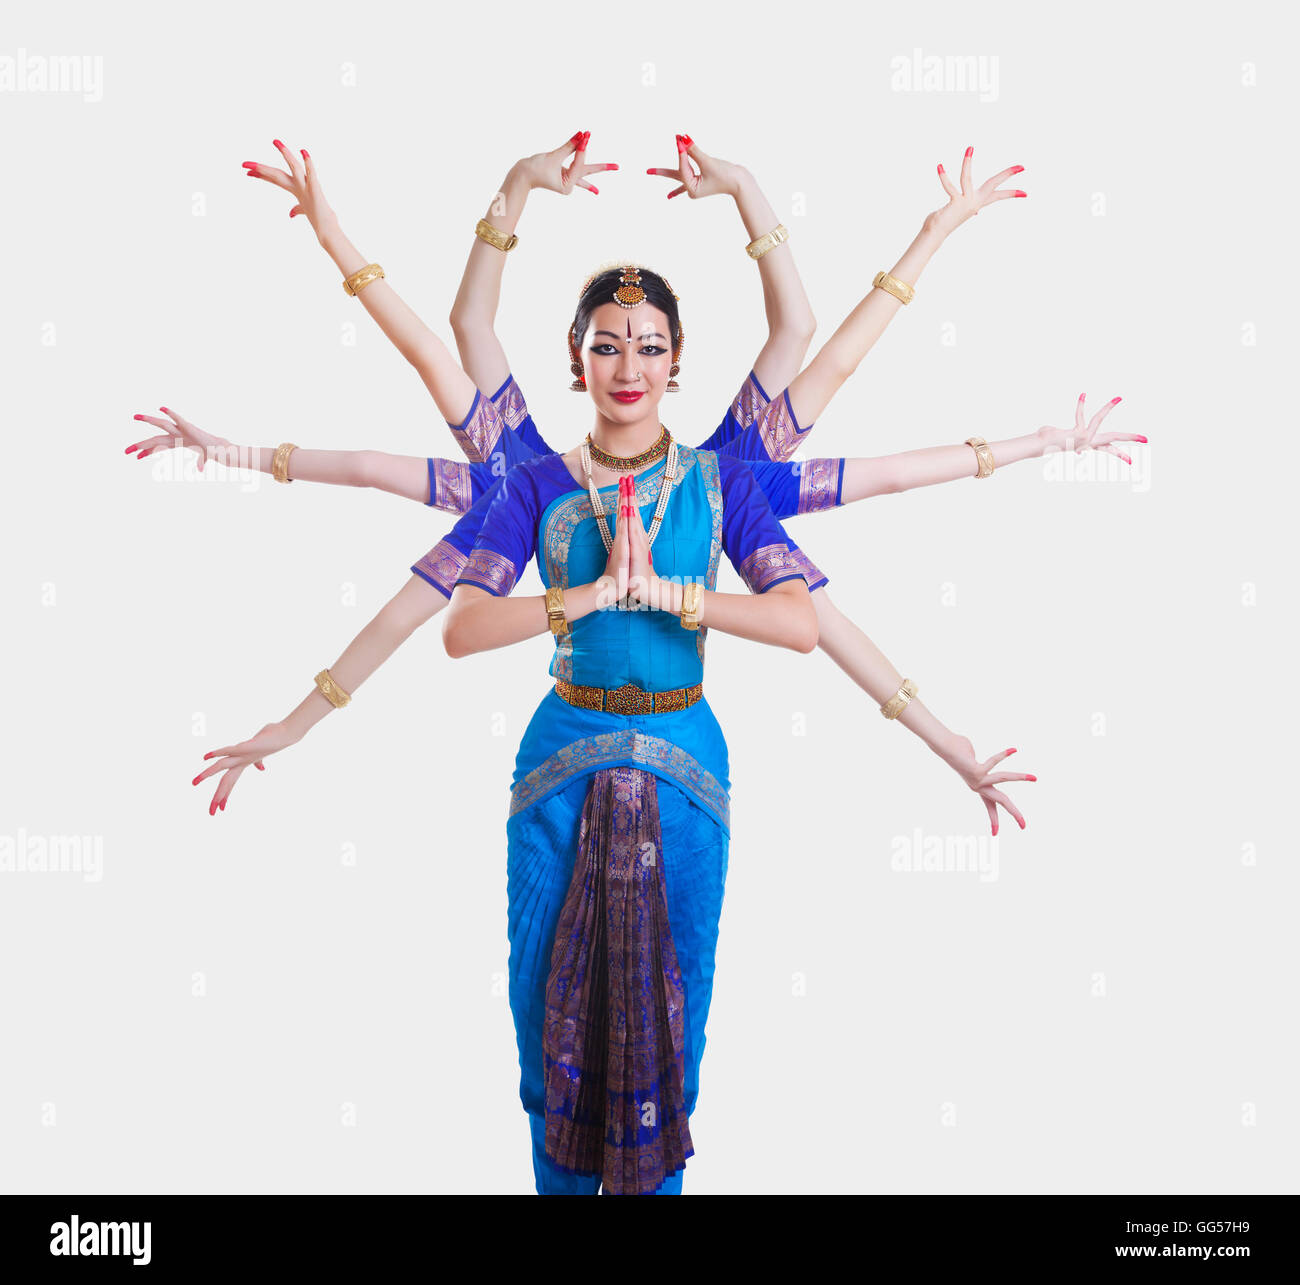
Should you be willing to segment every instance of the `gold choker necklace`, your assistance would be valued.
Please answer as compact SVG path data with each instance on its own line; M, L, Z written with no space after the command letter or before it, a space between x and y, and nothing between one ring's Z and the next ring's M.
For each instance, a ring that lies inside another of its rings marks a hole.
M659 437L650 447L636 455L624 457L611 454L600 448L593 440L589 431L586 440L591 458L605 468L616 472L633 472L658 459L666 454L671 438L667 428L661 424L661 432Z

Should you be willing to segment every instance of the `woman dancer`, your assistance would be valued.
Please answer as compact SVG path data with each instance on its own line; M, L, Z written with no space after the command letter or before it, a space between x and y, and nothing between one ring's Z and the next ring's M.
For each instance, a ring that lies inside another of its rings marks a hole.
M511 1001L521 1064L521 1099L530 1119L539 1192L676 1193L692 1147L688 1120L696 1099L728 851L729 783L725 741L702 690L705 627L762 642L811 652L816 642L816 615L783 531L744 464L728 455L678 445L659 424L658 411L679 339L677 300L659 275L632 267L597 274L580 297L573 330L598 357L584 362L597 420L587 442L564 455L539 455L509 470L453 590L442 633L449 655L461 656L553 631L555 684L529 722L517 759L507 831ZM546 591L541 597L509 597L519 573L535 553ZM715 571L724 551L751 590L749 594L717 593ZM619 394L635 385L641 396L624 401Z

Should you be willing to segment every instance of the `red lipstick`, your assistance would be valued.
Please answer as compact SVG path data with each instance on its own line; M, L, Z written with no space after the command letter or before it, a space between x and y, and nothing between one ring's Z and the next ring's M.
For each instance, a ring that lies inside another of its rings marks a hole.
M633 403L642 397L644 393L636 391L613 392L612 396L619 401L627 403Z

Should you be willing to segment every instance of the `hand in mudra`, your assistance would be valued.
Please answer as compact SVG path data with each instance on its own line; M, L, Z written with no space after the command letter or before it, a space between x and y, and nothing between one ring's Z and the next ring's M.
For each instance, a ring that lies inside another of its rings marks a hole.
M1023 831L1026 824L1022 815L1007 795L994 787L1006 781L1037 781L1035 775L992 771L993 767L1017 750L1009 748L983 761L976 760L973 744L963 736L957 740L955 753L946 759L972 790L979 794L984 803L990 821L992 836L998 833L998 805L1013 816Z
M159 407L161 411L168 416L168 420L140 414L135 414L134 419L162 429L161 434L129 445L124 452L129 454L138 451L137 459L143 459L157 451L185 447L194 448L198 453L198 469L202 471L205 461L210 460L229 466L236 466L241 463L238 458L239 448L227 440L207 433L166 407Z
M209 814L213 816L218 809L224 810L229 796L242 773L250 763L265 771L264 758L295 743L297 739L280 721L266 725L253 737L243 742L223 747L205 754L204 760L217 759L192 780L192 785L198 785L208 777L219 773L223 776L209 804Z
M1132 442L1147 443L1148 439L1141 435L1097 432L1105 418L1122 398L1114 397L1085 424L1084 419L1085 394L1081 393L1076 404L1074 427L1068 430L1047 426L1037 429L1037 435L1044 444L1044 454L1054 451L1073 451L1079 455L1087 448L1113 454L1128 464L1132 464L1131 458L1116 446L1116 442Z
M277 139L272 142L284 159L288 172L257 162L242 162L246 174L278 186L290 194L294 201L289 211L290 219L302 213L319 237L324 227L330 224L335 216L325 197L313 160L305 149L296 154L281 141Z
M578 186L598 195L600 190L585 180L587 176L596 172L619 169L617 163L586 163L586 150L591 131L580 131L552 151L537 153L518 162L527 177L531 189L542 189L568 195Z
M630 523L626 513L628 506L628 477L624 475L619 478L619 487L612 541L602 579L602 593L598 601L599 607L610 607L622 604L628 593L631 574L630 567Z
M672 178L680 185L668 194L669 199L685 192L694 199L717 194L729 194L735 191L738 179L742 171L740 166L705 154L688 135L677 135L678 165L676 169L653 167L647 169L647 174Z
M979 213L982 208L999 200L1026 197L1027 193L1018 189L1000 189L999 185L1008 178L1023 171L1024 167L1019 165L1010 167L993 176L978 187L974 185L971 173L973 148L967 147L960 171L960 187L954 186L941 163L937 168L938 176L949 199L946 205L932 212L926 221L945 235Z

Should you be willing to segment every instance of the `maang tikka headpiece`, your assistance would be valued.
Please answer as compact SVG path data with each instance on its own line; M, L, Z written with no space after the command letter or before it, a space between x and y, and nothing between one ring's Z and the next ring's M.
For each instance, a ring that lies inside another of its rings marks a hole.
M619 284L610 298L628 311L647 301L646 293L640 282L640 270L637 266L620 263L606 263L588 276L579 292L580 300L597 276L616 267L620 269ZM577 350L577 340L571 324L568 335L568 346L571 359L570 368L575 377L569 388L576 392L586 392L585 378ZM679 320L677 353L670 371L670 379L666 387L667 392L680 391L674 377L680 373L679 361L684 347L684 331ZM662 274L656 272L676 301L680 298Z

